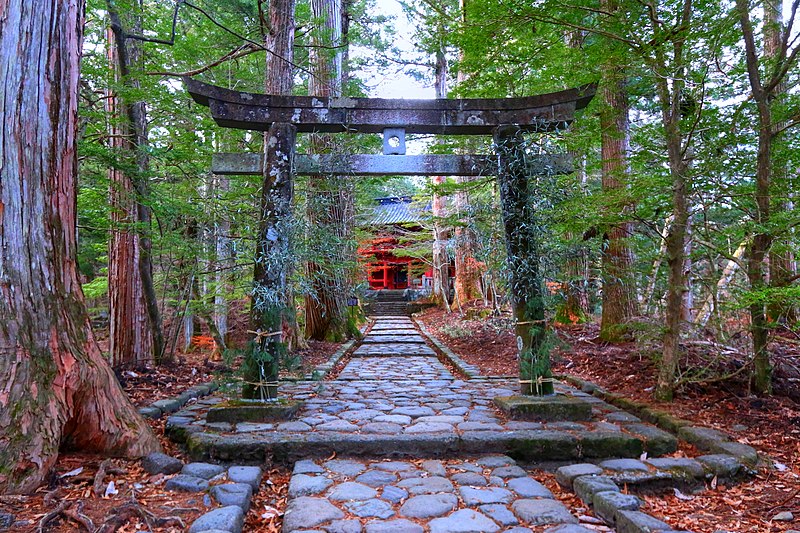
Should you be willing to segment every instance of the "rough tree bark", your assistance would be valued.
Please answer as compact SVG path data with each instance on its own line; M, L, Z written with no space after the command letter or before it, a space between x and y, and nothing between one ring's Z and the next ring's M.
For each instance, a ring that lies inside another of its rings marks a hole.
M305 297L306 335L310 339L339 341L356 334L356 327L348 319L347 301L352 291L352 272L348 265L355 252L353 244L353 226L355 213L352 177L316 175L309 177L308 186L307 215L312 246L323 261L310 261L306 267L314 292ZM311 53L311 75L309 79L309 96L341 96L343 75L342 58L343 35L342 30L342 0L312 0L311 7L315 21ZM335 152L337 145L334 135L314 134L310 138L311 153L319 154Z
M148 141L148 130L146 110L146 104L143 100L127 101L127 94L117 98L117 106L120 111L121 125L127 135L123 141L123 146L135 163L136 171L129 176L121 175L123 179L128 178L134 193L126 203L132 202L130 208L135 208L138 236L137 260L138 274L123 281L133 283L140 280L141 284L137 289L141 292L148 317L149 332L139 332L140 336L150 335L154 360L159 363L164 353L164 342L160 311L153 281L150 231L151 217L150 207L144 202L149 196L149 184L147 174L149 170ZM141 49L126 37L125 29L113 3L108 0L107 5L116 53L118 75L124 87L135 92L140 89L140 83L131 74L131 67L140 61ZM135 315L141 311L121 309L117 312L112 311L111 318L116 314L124 321L119 327L145 325L141 321L137 321L135 316L130 318L123 315ZM119 281L109 278L109 286ZM123 354L127 358L136 354ZM117 302L120 306L129 301ZM119 344L123 348L128 348L123 344ZM117 254L122 252L118 249Z
M506 242L510 289L519 357L519 376L521 393L529 395L545 395L554 393L545 316L544 287L540 272L540 229L537 224L533 193L530 189L528 170L525 161L523 133L517 126L503 126L495 132L494 139L499 165L497 178L500 190L501 206Z
M602 170L602 189L614 197L613 205L624 215L629 206L628 195L623 191L627 188L629 140L629 107L624 68L612 51L603 67L601 90L602 106L600 114ZM633 269L633 254L626 240L632 235L632 222L623 220L611 226L604 235L602 255L602 278L603 282L600 338L605 341L618 342L624 338L628 321L639 313ZM611 11L616 10L615 1L603 0L604 7Z
M771 286L777 288L787 288L796 276L796 265L792 251L792 238L794 234L789 230L788 237L776 238L769 255L769 277ZM783 32L783 7L781 2L763 2L764 14L763 34L764 38L764 57L769 62L780 61L783 54L781 47ZM777 152L782 148L781 135L777 134L772 147L772 182L784 191L794 191L793 182L797 179L791 177L786 162L782 160ZM768 316L771 321L783 321L791 327L797 320L797 302L778 301L768 304ZM790 192L774 202L773 216L780 216L780 212L791 211L794 207ZM774 89L774 101L779 105L785 105L785 99L788 87L786 79L781 79ZM788 126L785 121L778 121L773 127L773 131L777 132Z
M111 364L116 367L125 365L144 366L154 362L153 337L139 265L140 261L140 236L135 227L137 219L137 201L131 179L120 169L126 165L119 165L108 169L111 225L108 268L109 288L109 350ZM115 88L111 87L106 94L105 107L109 122L108 130L109 134L108 145L117 160L122 161L137 148L131 143L131 130L125 109ZM111 85L116 88L120 82L120 62L115 34L110 28L107 32L107 53L109 60ZM130 50L132 56L139 56L137 45Z
M5 78L0 115L0 278L0 492L32 492L55 464L60 445L133 458L160 449L160 444L125 395L100 352L92 332L77 273L76 256L77 103L84 8L82 0L45 3L4 1L0 1L0 70Z
M255 348L243 363L244 377L243 396L247 398L276 399L278 394L278 372L281 358L286 348L283 338L283 327L288 315L294 313L287 289L287 274L289 267L289 242L292 222L291 213L293 194L293 180L292 169L296 132L295 125L275 122L265 134L263 143L264 169L260 210L260 222L254 270L254 284L251 315L252 330L256 331ZM293 82L292 66L295 23L294 18L295 0L276 0L269 3L269 31L265 39L268 51L265 89L267 94L284 95L291 94Z
M455 193L455 209L459 217L459 223L455 228L455 277L454 282L455 298L459 305L481 296L481 269L475 258L478 250L478 240L474 228L469 225L469 216L468 211L470 207L469 193L467 187L476 178L465 176L458 176L455 181L459 186ZM466 0L459 0L460 23L466 27L467 21ZM457 74L457 83L461 85L466 82L466 78L462 69ZM460 51L460 59L463 63L465 57L463 47Z

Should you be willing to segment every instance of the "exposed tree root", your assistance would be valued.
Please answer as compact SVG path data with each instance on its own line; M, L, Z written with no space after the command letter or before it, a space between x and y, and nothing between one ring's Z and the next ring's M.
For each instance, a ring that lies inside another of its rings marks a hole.
M181 529L185 529L185 525L182 519L176 516L158 517L141 506L134 500L130 500L118 508L116 513L107 519L100 527L96 533L112 533L116 531L133 518L138 517L142 518L147 524L150 529L157 527L179 526Z

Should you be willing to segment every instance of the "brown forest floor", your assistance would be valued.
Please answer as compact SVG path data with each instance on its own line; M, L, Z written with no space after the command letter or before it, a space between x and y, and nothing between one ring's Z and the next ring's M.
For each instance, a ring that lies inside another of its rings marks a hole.
M756 447L768 458L752 480L730 487L719 486L694 495L659 494L647 497L647 512L666 518L672 525L701 533L721 531L742 532L779 532L800 528L800 405L783 396L760 398L750 395L742 382L724 382L711 386L687 386L673 404L655 403L650 398L655 365L634 343L611 345L598 342L596 324L558 328L559 347L554 356L554 370L594 381L609 390L650 403L677 416L729 431L735 438ZM150 476L143 472L136 461L113 460L113 464L123 470L107 476L100 485L104 489L112 479L119 493L108 498L94 495L92 489L102 458L95 455L63 453L53 475L35 495L26 497L0 496L0 509L30 521L30 525L17 531L39 531L39 521L63 502L69 505L65 513L54 519L42 530L62 533L88 530L80 521L88 517L95 529L122 511L134 509L133 517L115 531L130 532L148 530L162 532L183 531L204 509L201 495L168 493L163 490L164 476ZM477 319L480 309L475 306L465 308L463 314L430 310L421 317L429 329L464 359L480 367L487 375L512 375L516 373L515 344L508 317ZM225 364L209 359L210 349L201 337L199 350L180 355L177 364L148 372L119 372L121 381L136 405L144 405L161 398L172 397L196 383L209 381ZM285 467L266 465L269 481L254 498L254 505L246 519L246 531L279 532L290 472ZM338 346L330 343L311 344L301 354L304 371L327 359ZM183 452L163 437L163 420L150 422L168 453L181 457ZM790 343L773 346L774 350L800 363L797 347ZM795 522L781 523L769 520L782 510L794 513ZM781 383L783 391L799 386L795 383ZM74 475L63 475L79 468L83 471Z
M647 511L666 519L671 525L701 533L721 531L742 532L779 532L800 528L800 404L784 396L757 397L749 393L745 382L731 380L703 386L699 385L685 386L673 403L656 402L652 398L656 366L652 358L644 354L635 343L609 344L598 341L599 328L594 324L557 328L560 341L553 357L554 372L569 374L595 382L608 390L651 405L674 415L726 431L739 441L755 447L765 458L755 477L739 485L710 487L698 494L663 494L647 496ZM467 362L479 366L488 375L514 375L517 369L515 343L508 317L484 320L466 318L478 314L474 306L465 309L463 314L429 310L420 317L427 328ZM800 351L794 342L772 343L771 350L800 365ZM800 383L783 380L775 388L798 395ZM778 522L770 520L781 511L790 511L795 517L793 522ZM691 346L686 357L696 359L710 355L697 353L697 346Z
M193 520L206 511L202 495L163 491L164 475L151 476L142 470L138 461L112 460L111 470L117 469L98 483L103 492L112 480L118 493L107 497L94 494L93 488L103 457L93 454L66 452L59 457L55 470L44 485L32 496L0 496L0 511L14 514L17 520L28 520L29 525L8 531L33 532L42 531L62 533L97 530L106 523L107 531L134 532L138 531L169 532L185 532ZM219 373L229 371L225 363L213 355L213 344L208 336L195 337L194 348L187 353L179 353L174 363L150 369L118 370L117 376L134 404L139 408L160 399L175 397L195 384L210 382ZM253 504L246 518L245 531L278 532L281 526L281 511L284 507L290 472L285 466L264 465L268 481L253 498ZM295 352L302 365L293 375L308 371L329 358L341 345L334 343L310 341L307 347ZM148 421L168 454L186 459L181 449L163 436L165 419ZM62 502L69 506L59 515L49 519L48 514L58 509ZM132 516L114 528L114 517L122 517L122 513ZM48 524L40 530L43 517Z

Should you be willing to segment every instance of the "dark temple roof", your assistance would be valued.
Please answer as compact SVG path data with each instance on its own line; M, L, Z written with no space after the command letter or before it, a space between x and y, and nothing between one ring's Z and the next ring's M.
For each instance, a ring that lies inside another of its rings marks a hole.
M421 202L413 202L411 196L393 196L389 197L376 198L377 205L375 205L371 216L365 220L365 225L373 226L403 224L409 224L420 223L429 216L430 206Z

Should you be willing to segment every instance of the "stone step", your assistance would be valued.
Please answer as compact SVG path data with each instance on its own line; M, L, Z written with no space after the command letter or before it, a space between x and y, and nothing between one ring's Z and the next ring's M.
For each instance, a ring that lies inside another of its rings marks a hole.
M353 357L397 356L436 356L436 352L427 345L403 342L403 343L392 342L392 343L361 344L352 354Z
M393 334L377 335L370 334L362 339L362 344L389 343L408 343L425 344L425 339L419 335L397 335Z
M441 457L480 453L506 453L525 461L599 460L616 457L638 457L645 451L652 457L672 453L678 445L674 437L629 415L618 417L619 411L598 399L557 383L558 392L579 397L592 404L592 419L584 422L537 422L504 420L492 404L495 397L512 395L517 386L515 380L457 379L447 376L436 357L399 357L355 359L348 364L363 365L360 369L351 366L348 372L352 378L326 381L322 387L315 381L280 384L280 394L288 399L306 401L295 419L289 422L206 425L205 415L211 404L198 402L168 418L167 431L172 439L185 443L193 458L260 462L268 458L289 461L305 457L326 457L333 453L368 456L414 455L420 457ZM382 368L396 368L397 378L390 381ZM404 365L415 361L421 365L415 369ZM439 375L449 379L430 379Z
M451 380L456 379L445 366L435 358L420 356L412 356L398 357L387 356L383 357L365 357L353 358L340 373L337 379L342 380L373 380L396 381L406 380L411 376L423 380Z

